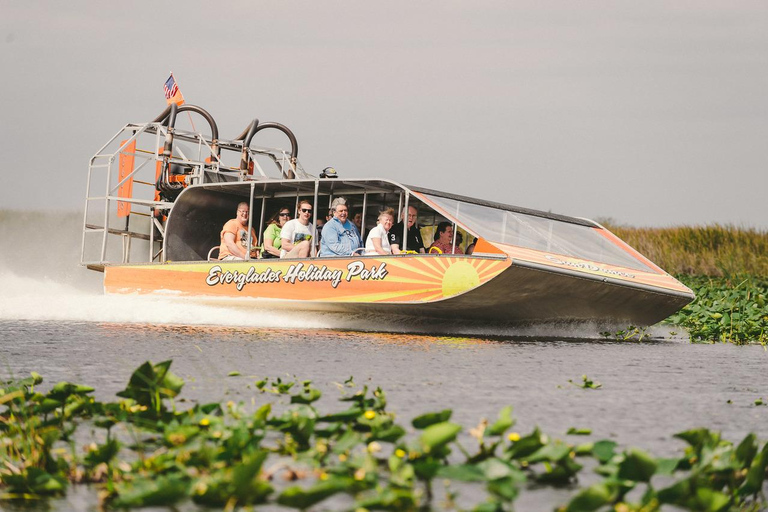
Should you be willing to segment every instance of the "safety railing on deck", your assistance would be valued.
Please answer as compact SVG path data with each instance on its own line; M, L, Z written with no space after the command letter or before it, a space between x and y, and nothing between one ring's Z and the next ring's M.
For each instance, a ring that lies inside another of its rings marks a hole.
M95 270L103 270L105 265L117 263L164 261L163 248L165 218L176 196L187 186L216 181L243 181L272 179L258 160L273 162L279 174L278 179L295 178L314 178L305 172L293 154L277 148L252 148L244 145L251 140L211 141L199 133L179 130L157 122L142 124L128 124L107 142L91 159L89 163L81 251L81 264ZM239 166L229 166L222 162L221 152L241 155ZM132 250L135 240L147 242L146 252ZM169 136L173 142L171 155L163 147Z

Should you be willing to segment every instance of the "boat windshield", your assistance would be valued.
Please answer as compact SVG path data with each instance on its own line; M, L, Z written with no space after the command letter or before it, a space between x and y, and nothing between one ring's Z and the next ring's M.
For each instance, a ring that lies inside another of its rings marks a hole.
M491 207L425 193L424 197L443 210L444 214L453 217L468 230L491 242L495 242L597 262L624 267L646 272L657 272L643 262L610 241L599 233L600 228L570 222Z

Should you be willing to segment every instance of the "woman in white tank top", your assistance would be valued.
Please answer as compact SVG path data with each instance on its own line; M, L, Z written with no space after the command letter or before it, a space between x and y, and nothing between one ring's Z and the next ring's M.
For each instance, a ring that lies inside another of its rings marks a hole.
M394 222L394 210L390 208L381 212L378 217L378 222L377 226L370 230L367 237L365 248L365 255L381 255L392 254L391 250L388 233Z

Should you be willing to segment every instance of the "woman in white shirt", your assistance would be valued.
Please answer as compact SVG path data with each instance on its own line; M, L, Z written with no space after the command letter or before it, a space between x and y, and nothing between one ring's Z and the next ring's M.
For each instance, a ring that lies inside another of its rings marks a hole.
M378 222L377 226L370 230L366 241L365 252L366 255L383 255L392 254L388 233L394 222L394 210L390 208L381 212L378 217Z

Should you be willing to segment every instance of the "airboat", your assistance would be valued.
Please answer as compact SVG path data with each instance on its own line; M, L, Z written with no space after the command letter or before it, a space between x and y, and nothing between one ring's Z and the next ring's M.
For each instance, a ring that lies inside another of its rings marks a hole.
M320 173L317 177L306 172L298 160L298 143L292 131L282 124L255 119L233 140L220 139L215 119L200 106L172 104L151 122L126 125L91 158L88 173L80 264L104 273L104 293L164 296L254 309L277 308L388 315L510 325L568 322L592 322L609 325L650 325L664 319L694 299L692 291L595 221L550 213L400 183L384 178L349 178ZM234 216L239 202L250 205L249 225L261 236L272 213L288 206L294 213L300 199L311 201L317 213L327 211L335 197L344 197L362 216L361 235L375 226L379 210L393 207L398 217L411 206L418 211L417 225L427 247L432 240L438 223L449 222L454 228L451 244L465 249L476 238L472 254L412 253L405 244L403 254L318 258L316 245L308 258L219 261L215 256L223 224ZM252 146L253 139L265 130L279 130L289 140L290 150ZM205 130L182 130L175 125L182 111L204 118Z

